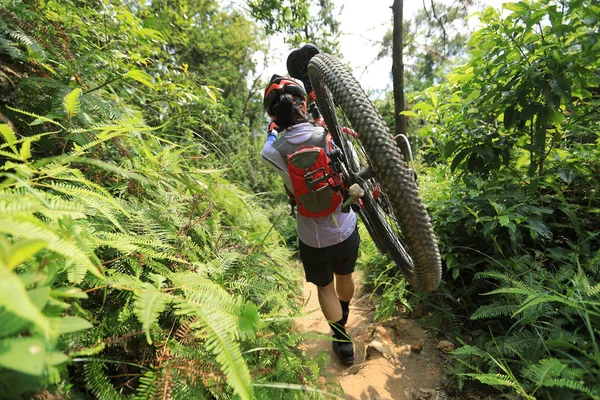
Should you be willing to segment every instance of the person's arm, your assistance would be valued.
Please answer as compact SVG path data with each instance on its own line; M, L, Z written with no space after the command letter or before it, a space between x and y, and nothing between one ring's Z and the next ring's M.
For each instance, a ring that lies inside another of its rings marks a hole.
M279 126L277 126L275 122L272 121L268 126L266 143L271 143L275 141L280 130Z

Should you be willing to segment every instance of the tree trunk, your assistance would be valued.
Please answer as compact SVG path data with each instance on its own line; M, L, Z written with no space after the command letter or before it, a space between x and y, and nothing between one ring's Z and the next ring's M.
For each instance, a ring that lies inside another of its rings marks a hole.
M403 79L404 75L403 52L403 0L395 0L392 6L393 16L393 37L392 58L393 62L392 67L393 89L395 108L395 135L402 134L406 135L407 130L406 117L400 114L404 109L405 100L404 99L404 84Z

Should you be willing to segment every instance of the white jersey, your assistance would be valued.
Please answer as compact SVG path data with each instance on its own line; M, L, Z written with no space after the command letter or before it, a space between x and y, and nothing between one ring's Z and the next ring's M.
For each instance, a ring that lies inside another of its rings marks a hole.
M297 228L299 239L305 244L311 247L320 248L332 246L342 242L352 234L356 226L356 214L351 210L347 213L341 212L341 205L335 212L327 216L319 218L312 218L301 215L297 212ZM287 162L277 150L271 145L275 139L274 135L270 135L261 152L264 161L276 170L282 178L288 189L293 193L291 181L288 173ZM315 128L312 124L307 122L293 126L281 133L286 140L293 144L298 144L307 141L312 135Z

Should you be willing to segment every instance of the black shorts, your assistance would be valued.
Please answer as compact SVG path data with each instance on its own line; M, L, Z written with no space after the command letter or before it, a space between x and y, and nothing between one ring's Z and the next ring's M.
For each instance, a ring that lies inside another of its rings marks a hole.
M308 246L301 241L299 246L300 252L300 256L305 272L306 280L320 286L326 286L333 281L333 273L340 275L346 275L354 272L355 265L357 260L360 241L359 233L356 227L354 232L346 239L342 242L335 245L323 248L316 248Z

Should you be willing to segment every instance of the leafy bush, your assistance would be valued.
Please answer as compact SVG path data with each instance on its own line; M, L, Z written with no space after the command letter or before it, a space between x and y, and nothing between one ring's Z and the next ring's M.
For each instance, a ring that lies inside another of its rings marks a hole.
M448 82L416 95L412 109L427 123L419 132L423 159L428 165L419 182L433 219L445 265L444 281L437 295L409 299L413 305L422 303L432 311L423 319L449 338L459 337L464 345L456 351L456 374L525 397L555 398L600 397L597 323L600 243L596 228L599 224L598 169L598 137L600 126L596 110L599 106L597 70L600 58L597 33L599 6L593 1L559 2L544 0L506 4L509 15L504 19L491 7L480 15L485 26L471 37L469 62L448 75Z
M63 397L132 398L297 398L322 397L321 389L339 394L340 388L332 384L319 385L319 371L327 362L325 355L311 360L298 347L302 335L291 331L292 318L299 313L297 275L288 265L290 255L257 199L225 179L225 169L217 151L196 140L199 126L229 128L230 119L218 102L216 89L194 82L176 53L161 50L176 33L144 26L145 5L54 1L0 7L1 83L7 89L0 99L0 177L0 393L7 398L24 398L43 392Z

